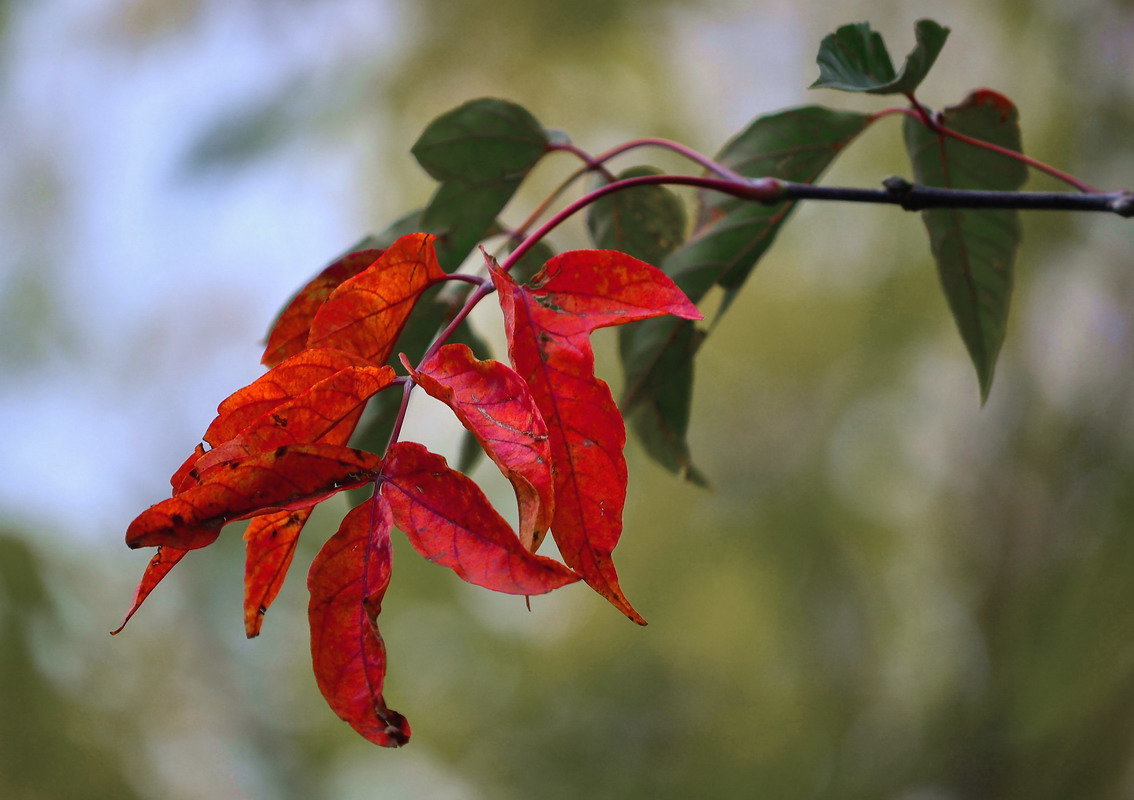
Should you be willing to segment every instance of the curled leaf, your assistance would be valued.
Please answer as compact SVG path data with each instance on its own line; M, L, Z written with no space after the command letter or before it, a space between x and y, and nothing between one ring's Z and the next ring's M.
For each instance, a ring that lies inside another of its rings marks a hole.
M874 94L905 94L913 92L925 78L944 45L950 31L932 20L922 19L915 24L916 47L909 53L900 72L895 71L881 35L873 31L869 23L847 24L823 39L817 59L820 69L820 78L809 88L828 88L851 92L864 92Z
M378 630L377 619L391 575L390 512L382 496L376 495L347 513L336 534L328 540L313 561L308 576L311 647L314 672L321 692L332 710L365 738L383 747L398 747L408 742L411 732L407 719L386 705L383 694L387 660L384 642Z

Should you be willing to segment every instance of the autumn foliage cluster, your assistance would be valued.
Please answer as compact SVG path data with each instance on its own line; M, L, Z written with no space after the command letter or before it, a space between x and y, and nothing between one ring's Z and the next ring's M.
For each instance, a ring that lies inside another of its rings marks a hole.
M865 24L845 26L822 42L819 87L906 97L910 105L866 115L809 105L758 118L711 159L672 142L644 138L595 157L540 125L525 109L501 100L475 100L433 121L412 152L439 185L431 201L333 261L297 293L272 326L262 360L268 371L224 400L197 446L171 478L172 495L139 514L125 534L129 547L155 547L126 619L186 554L214 542L226 524L246 518L245 631L255 637L282 584L312 507L348 489L367 490L316 556L308 571L311 650L317 683L331 708L368 740L387 747L408 742L411 726L385 702L386 652L377 622L391 575L391 531L399 528L419 554L478 586L515 595L538 595L582 580L634 622L645 622L624 594L611 556L620 538L627 487L625 417L652 458L675 473L700 482L686 442L695 353L705 337L698 304L714 289L723 314L796 205L750 194L759 179L813 184L849 143L880 119L899 114L917 183L954 189L1016 190L1026 179L1015 109L1006 97L984 89L934 115L913 96L944 43L948 30L926 20L916 26L917 46L895 71L880 37ZM986 395L1004 332L1018 232L1015 210L924 211L942 287ZM457 466L400 435L411 392L418 388L448 406L466 430L469 445ZM498 217L533 166L556 152L579 159L583 165L522 223L509 228ZM596 371L589 335L598 328L628 324L619 337L625 390L619 404ZM465 473L479 454L491 459L515 489L517 529L513 528ZM614 175L607 162L632 150L660 145L696 162L696 175L667 175L639 165ZM508 358L496 360L466 320L471 308L494 294L504 319ZM583 210L596 249L553 254L545 236ZM539 222L577 178L595 180L590 191ZM687 223L685 203L667 184L696 187L696 217ZM537 553L549 531L562 561Z

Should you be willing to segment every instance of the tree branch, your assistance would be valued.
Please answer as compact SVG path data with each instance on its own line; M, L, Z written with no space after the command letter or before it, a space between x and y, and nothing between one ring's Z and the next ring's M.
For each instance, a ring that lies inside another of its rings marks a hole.
M882 182L885 188L877 190L856 188L820 186L759 178L749 183L753 190L748 196L761 202L772 203L793 200L817 200L888 204L897 205L908 211L935 208L971 208L1110 212L1126 218L1134 216L1134 193L1126 190L1108 193L1009 192L953 189L915 185L895 175Z

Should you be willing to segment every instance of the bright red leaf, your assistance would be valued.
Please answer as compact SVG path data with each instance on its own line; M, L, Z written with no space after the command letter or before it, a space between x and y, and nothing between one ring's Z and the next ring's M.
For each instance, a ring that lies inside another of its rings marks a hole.
M317 311L339 285L368 267L382 255L383 250L369 249L347 254L327 267L297 293L279 315L270 332L261 362L270 368L306 348L312 322Z
M252 638L260 633L264 615L279 593L294 555L300 534L313 509L280 511L264 514L251 519L245 531L246 556L244 598L244 619L247 638Z
M403 355L402 361L417 383L431 395L448 405L513 485L519 505L519 536L525 547L534 552L538 547L551 523L554 507L554 494L551 470L551 453L546 424L523 379L512 368L493 360L479 361L465 344L444 345L415 371Z
M646 624L621 591L611 555L621 534L627 479L624 455L625 426L607 385L594 375L594 359L588 335L597 328L668 314L688 319L701 319L700 313L662 271L617 251L574 251L552 258L527 286L519 285L493 263L488 264L500 296L512 364L529 386L549 429L555 481L555 512L551 532L565 560L590 585L636 623Z
M418 443L398 442L389 449L382 479L382 495L388 500L397 526L405 532L414 548L427 559L447 567L468 582L504 593L530 595L545 593L578 580L579 576L557 561L531 553L524 546L508 524L494 509L478 486L463 474L449 468L444 458L430 452Z
M332 710L364 737L380 746L393 747L404 745L410 738L410 726L403 716L387 707L383 695L386 666L385 646L377 627L377 619L391 574L390 512L383 497L376 495L348 513L336 534L329 539L314 559L308 577L312 660L318 686Z
M203 455L194 465L198 475L222 463L285 445L323 442L342 445L349 441L367 400L394 380L395 374L391 367L347 367L320 381L299 395L275 407L258 418L237 435Z
M129 547L166 546L188 550L212 544L224 524L269 511L306 509L342 490L359 486L373 479L381 467L382 459L373 454L338 445L322 444L281 446L275 450L232 461L201 476L201 483L152 506L136 518L127 529L126 542Z
M427 234L410 234L400 238L365 270L339 285L317 311L312 322L308 346L339 349L359 356L373 363L385 363L414 305L425 289L446 276L438 264L433 245L434 237Z
M364 361L356 356L330 349L310 349L293 356L271 369L252 383L229 396L218 407L218 415L209 426L203 439L215 447L235 437L262 416L306 391L319 382L350 366L364 365Z
M114 636L123 629L140 606L154 589L183 557L189 551L166 547L159 547L145 569L143 576L135 592L132 604L118 628L110 632Z

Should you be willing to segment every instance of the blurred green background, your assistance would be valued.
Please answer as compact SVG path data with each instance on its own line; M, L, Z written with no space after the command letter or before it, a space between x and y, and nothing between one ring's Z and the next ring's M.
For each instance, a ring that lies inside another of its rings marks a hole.
M0 4L0 433L0 798L895 798L1134 798L1134 276L1130 222L1053 214L1027 216L1009 335L986 407L940 294L919 219L892 209L804 206L701 352L691 437L696 459L714 485L711 493L678 483L629 446L631 489L619 561L624 589L651 625L640 630L579 585L531 603L474 590L400 546L381 624L391 656L386 699L413 722L414 741L398 752L366 744L325 707L310 673L303 572L343 507L321 509L260 639L242 638L240 532L185 560L120 637L110 638L149 554L126 551L121 535L132 516L168 493L167 477L199 437L220 398L257 375L257 344L276 307L334 253L427 198L431 188L407 150L429 119L467 99L488 94L516 100L593 152L635 136L672 136L710 154L753 116L804 101L871 110L886 102L806 89L820 38L843 23L870 19L899 60L912 45L912 22L929 15L954 31L921 97L939 108L986 84L1016 100L1028 152L1109 189L1133 184L1134 4L1120 0L799 3L786 0L543 0L6 0ZM909 174L896 119L880 123L841 160L826 181L873 186L888 173ZM566 158L543 165L509 212L517 220L572 165ZM451 426L423 407L405 436L452 449ZM598 336L603 372L614 383L613 338ZM476 474L506 503L504 484L483 466ZM579 227L556 236L560 248L582 244Z

